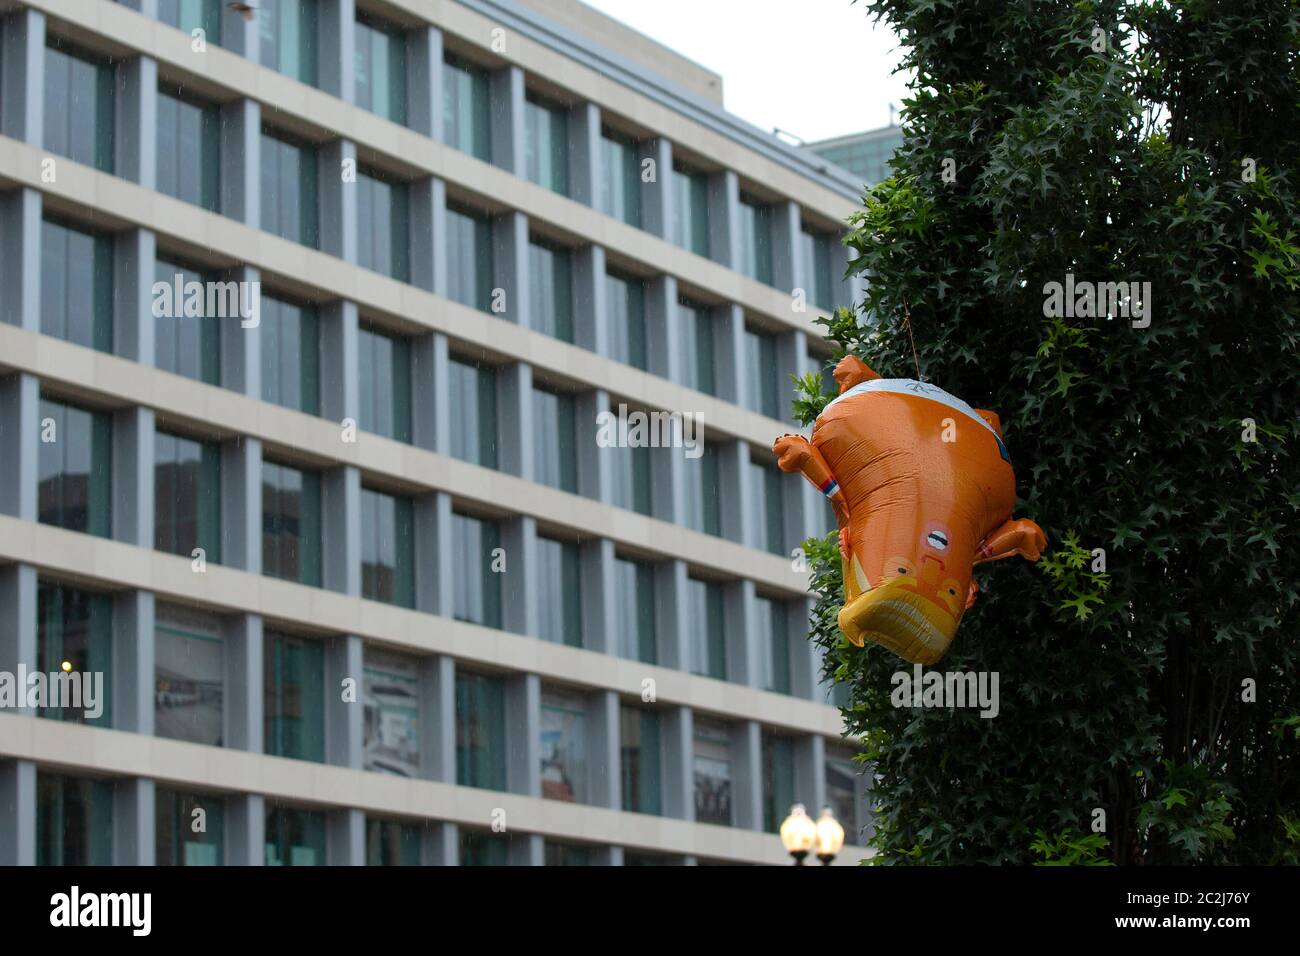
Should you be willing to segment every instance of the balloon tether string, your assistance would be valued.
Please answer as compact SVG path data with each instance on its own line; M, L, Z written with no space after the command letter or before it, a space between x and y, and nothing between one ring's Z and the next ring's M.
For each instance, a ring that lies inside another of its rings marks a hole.
M917 380L923 382L924 380L921 374L919 363L919 358L916 347L908 304L904 300L903 305L905 323L908 333L917 373Z

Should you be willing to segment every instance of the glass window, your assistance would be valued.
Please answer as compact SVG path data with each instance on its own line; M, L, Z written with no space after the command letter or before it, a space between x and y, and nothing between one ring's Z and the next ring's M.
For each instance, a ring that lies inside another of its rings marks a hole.
M450 404L458 412L452 416L451 453L454 457L489 468L497 468L496 376L494 367L478 365L452 358L449 362L450 380Z
M545 854L545 866L591 866L591 850L587 846L554 842L547 839L544 844Z
M534 435L535 480L552 487L571 492L577 493L577 467L575 401L572 395L558 393L534 387Z
M407 122L406 39L400 28L368 16L358 15L355 28L355 96L357 105L403 126Z
M366 862L368 866L420 866L420 828L418 824L366 817Z
M501 628L501 605L500 574L492 568L498 558L499 532L496 522L453 513L453 553L457 556L454 573L455 592L454 599L454 615L456 619L495 628Z
M833 308L835 280L831 264L831 236L827 233L817 231L805 225L800 234L800 252L803 261L805 280L808 284L807 294L809 302L815 306L829 311Z
M38 586L37 651L37 671L47 675L61 671L65 662L71 665L72 685L69 691L73 698L64 701L69 706L42 706L37 712L40 717L80 723L93 720L97 726L111 726L112 650L112 623L111 600L108 596L42 581ZM78 678L80 685L80 701L77 697Z
M540 637L545 640L577 647L582 646L582 625L581 616L582 600L579 549L576 543L538 537L537 550L539 574L539 603Z
M42 223L41 300L41 333L105 352L111 352L113 347L113 242L110 236L46 218Z
M220 383L220 367L219 320L216 309L209 311L208 302L211 276L164 258L156 258L155 263L155 365L159 369L215 385ZM157 288L158 283L165 287L164 295L168 308L160 311L176 313L159 315ZM183 304L184 308L178 312L176 304Z
M681 299L678 306L681 358L681 367L684 378L681 384L710 395L716 395L716 385L714 367L714 335L713 318L710 308Z
M319 762L324 761L324 649L319 640L266 631L264 635L264 704L265 754Z
M751 459L748 463L748 479L751 483L750 507L752 511L747 520L757 533L756 546L775 554L782 555L786 554L784 534L783 475L776 466Z
M640 161L637 145L632 139L607 128L602 131L602 157L601 210L611 216L636 227L641 227L640 176Z
M765 729L762 734L763 800L763 828L768 832L777 833L795 801L794 796L794 740L788 736L771 733Z
M741 270L744 274L760 282L771 285L773 280L771 233L771 207L742 195L740 199L738 227L740 232Z
M612 468L613 503L618 507L648 515L652 514L650 448L644 445L632 446L626 444L621 447L600 448L600 452L610 456Z
M620 739L622 808L626 811L660 815L662 811L661 735L659 715L646 709L623 706L620 711Z
M860 796L862 767L853 761L853 752L846 746L828 744L826 748L825 769L826 801L845 830L845 843L851 845L864 845L864 835L862 831L866 815L864 801Z
M444 141L452 147L486 161L490 161L489 83L487 71L449 53L444 60L443 72L444 108Z
M541 698L540 756L542 796L547 799L581 803L587 802L586 732L586 701L580 694L562 689L543 687Z
M731 826L731 775L730 734L728 726L721 721L696 715L694 721L694 789L696 822Z
M691 669L693 673L721 680L726 680L726 652L723 586L717 582L688 578L688 591L693 629L690 636L691 648Z
M360 381L360 427L364 430L403 442L411 442L411 395L409 342L402 336L388 334L368 325L361 325L358 338Z
M156 866L218 866L224 863L224 800L219 796L184 792L158 786L155 796Z
M414 568L413 505L409 498L392 495L362 487L361 498L362 570L362 595L366 598L407 607L414 607Z
M686 512L686 526L708 534L720 535L720 497L718 453L715 446L703 444L700 457L693 459L687 459L684 471L687 483L685 496Z
M261 317L261 387L263 400L313 415L318 414L320 381L318 316L314 308L263 294L260 301Z
M261 144L261 228L278 236L314 248L318 243L317 160L315 148L309 144L299 142L279 133L263 129Z
M156 608L155 633L155 732L156 736L216 746L223 746L224 648L221 619L215 615L180 606L160 604Z
M111 782L64 775L37 770L36 862L37 866L112 866L113 810L113 787Z
M203 29L207 43L220 44L223 0L158 0L158 20L192 35L195 29Z
M620 638L620 655L626 658L652 664L657 663L657 635L655 601L655 576L653 566L648 563L616 557L614 567Z
M419 769L419 661L416 657L366 646L364 650L363 680L364 712L364 769L408 777L417 777Z
M745 403L748 408L772 418L782 418L779 401L775 335L747 326L744 332L744 344L748 375Z
M644 283L640 279L628 278L612 273L607 273L606 282L610 358L643 370L647 368L647 357Z
M758 686L766 690L787 694L791 693L789 638L785 606L783 602L757 596L755 603L755 621L758 680Z
M220 208L220 123L218 107L188 98L177 88L160 86L158 94L156 170L158 191L170 196L215 212Z
M43 523L105 537L109 536L111 527L110 515L112 458L112 424L109 414L86 410L75 406L42 398L40 405L42 443L39 450L38 520Z
M263 574L314 586L321 586L321 538L320 479L318 474L263 460L262 471L262 512L263 516L262 547Z
M459 831L459 866L508 866L508 845L506 836L490 832L471 830L461 827Z
M535 238L530 241L529 250L531 322L535 330L567 342L574 341L571 265L571 256L569 251Z
M529 91L525 101L525 170L528 179L562 195L568 195L569 188L568 175L568 121L566 107L551 102Z
M265 827L265 866L321 866L326 864L326 840L325 815L320 812L268 804L266 808Z
M258 25L260 40L260 64L307 84L315 85L317 81L316 0L259 0L255 21Z
M707 174L690 170L682 164L674 162L672 179L673 191L673 243L702 256L709 256L708 180Z
M45 61L44 126L44 145L47 150L108 173L114 172L114 99L115 71L111 62L71 46L56 37L49 37Z
M360 170L357 177L358 262L361 267L382 273L403 282L409 282L410 272L409 211L409 190L406 183L395 181L373 170Z
M463 209L449 204L447 211L448 298L480 311L489 311L492 305L494 260L491 222L487 217L474 211Z
M506 790L504 686L499 679L457 671L456 678L457 784L501 791Z

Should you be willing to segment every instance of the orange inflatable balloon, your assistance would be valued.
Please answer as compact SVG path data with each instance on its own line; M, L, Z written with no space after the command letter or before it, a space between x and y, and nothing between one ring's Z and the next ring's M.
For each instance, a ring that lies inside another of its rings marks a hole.
M907 379L883 379L854 356L839 361L834 373L841 392L816 419L810 441L798 435L784 435L773 444L782 471L802 473L831 500L840 530L840 548L844 564L845 604L837 616L841 630L858 647L870 639L912 663L933 664L947 653L964 611L972 605L978 590L972 576L973 565L1017 555L1036 562L1047 542L1043 532L1031 519L1012 520L1016 483L997 414L975 408L930 384Z

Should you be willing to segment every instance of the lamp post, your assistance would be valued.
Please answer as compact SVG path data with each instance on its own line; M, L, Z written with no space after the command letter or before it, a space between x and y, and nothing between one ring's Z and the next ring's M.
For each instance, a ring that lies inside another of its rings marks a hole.
M830 806L825 807L817 822L808 816L803 804L795 804L780 828L780 837L784 847L794 860L794 865L802 866L809 851L814 851L824 865L829 865L842 848L844 841L844 830L835 818Z

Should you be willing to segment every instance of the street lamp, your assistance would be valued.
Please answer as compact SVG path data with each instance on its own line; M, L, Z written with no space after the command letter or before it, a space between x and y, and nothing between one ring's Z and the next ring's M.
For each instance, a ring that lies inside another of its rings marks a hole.
M815 845L817 836L817 826L807 814L803 804L793 804L789 815L780 827L780 838L787 852L794 858L796 866L801 866L808 853Z
M844 829L836 819L830 807L826 806L816 824L816 854L824 865L829 865L842 848L845 837Z

